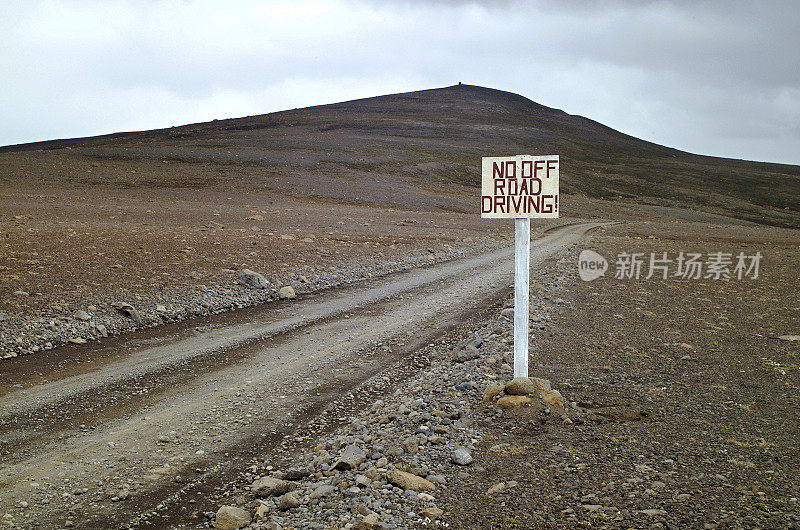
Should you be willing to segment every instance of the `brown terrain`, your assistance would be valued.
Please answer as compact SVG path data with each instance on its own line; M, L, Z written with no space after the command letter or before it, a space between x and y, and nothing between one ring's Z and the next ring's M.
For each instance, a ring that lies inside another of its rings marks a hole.
M443 509L423 524L461 528L619 527L624 528L798 528L799 342L778 337L800 334L798 263L800 246L800 167L706 157L651 144L505 91L457 86L160 130L2 147L0 151L0 516L0 525L49 528L65 525L87 528L207 526L221 503L255 512L261 502L271 514L254 527L369 527L359 519L374 512L387 527L412 527L425 506ZM546 320L533 320L531 374L553 380L568 402L569 425L537 406L504 412L480 399L487 384L508 379L509 321L498 314L510 296L512 222L479 219L479 157L519 153L561 155L561 220L535 224L533 311L548 312ZM426 393L460 413L442 427L444 443L423 442L418 453L401 452L388 460L389 467L444 477L431 501L392 491L379 457L362 464L363 511L347 491L357 478L304 460L344 449L330 440L349 439L381 455L390 444L392 419L372 434L353 434L353 418L369 417L378 398L389 411ZM758 279L614 279L614 259L620 252L762 253ZM283 511L276 500L259 501L249 485L254 479L300 463L312 466L296 483L301 505ZM591 283L577 279L577 253L590 247L610 260L610 272ZM449 350L477 331L486 339L480 358L454 365ZM438 388L429 373L474 381L471 393ZM252 290L236 280L242 268L262 273L270 285ZM476 460L464 468L451 465L448 452L466 444ZM342 501L312 499L309 492L326 481L335 485ZM295 288L297 300L277 300L284 285Z

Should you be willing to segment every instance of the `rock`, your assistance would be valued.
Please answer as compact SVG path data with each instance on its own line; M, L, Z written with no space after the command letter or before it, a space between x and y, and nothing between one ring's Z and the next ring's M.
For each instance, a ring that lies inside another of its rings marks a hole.
M513 319L514 317L514 309L512 308L506 308L502 310L500 314L504 317L509 319Z
M333 486L328 484L324 484L317 487L309 496L310 499L317 499L325 497L332 494L337 489Z
M780 340L791 341L800 341L800 335L783 335L778 337Z
M280 299L292 299L296 298L296 293L292 286L285 286L279 289L278 295Z
M344 470L348 470L356 468L366 460L366 452L357 445L349 445L340 456L333 467L336 469Z
M250 489L251 492L258 496L265 497L282 495L294 489L294 484L291 482L273 477L264 477L257 480L251 484Z
M451 456L451 461L457 465L466 466L473 462L473 458L470 453L466 449L462 447L457 447L453 452Z
M166 313L167 311L167 310L166 306L162 304L158 304L157 306L156 304L156 311L162 313Z
M437 519L443 515L443 510L439 508L434 507L430 507L421 511L420 514L424 517L426 517L432 521Z
M81 321L89 321L91 317L90 316L86 311L82 310L78 310L74 315L74 318Z
M582 496L580 500L582 504L586 504L595 505L600 504L600 502L596 494L593 493Z
M69 342L76 344L86 344L87 341L81 337L74 337L69 339Z
M416 454L418 451L419 443L417 438L412 436L412 437L407 438L401 442L401 446L406 453L412 454Z
M27 292L22 290L18 290L13 292L13 295L19 297L27 297L31 295Z
M431 444L435 445L439 444L444 443L444 439L439 435L437 434L433 434L429 436L428 437L428 442Z
M515 409L531 403L532 399L527 396L505 396L498 399L496 403L499 407L507 409Z
M289 492L281 496L278 500L277 506L279 510L284 511L300 506L301 502L297 495L293 493Z
M138 323L142 322L141 321L141 316L139 312L134 307L129 304L125 302L112 302L110 305L126 316L132 319Z
M494 398L503 393L504 389L505 389L505 385L501 383L495 384L489 386L484 393L483 398L484 402L493 402Z
M467 343L462 349L456 350L452 353L452 360L455 362L464 362L478 358L480 354L479 350L471 343Z
M237 280L244 286L256 289L264 289L268 287L269 283L263 275L248 269L243 269L238 273Z
M393 484L405 490L422 491L435 491L435 485L426 479L410 473L397 470L392 470L387 475L387 479Z
M263 503L264 502L259 502L258 506L252 519L257 522L263 520L269 514L270 510L269 506Z
M290 481L303 479L314 472L308 468L300 467L295 467L286 470L286 474L285 479Z
M9 315L7 313L1 312L0 313L0 323L9 319Z
M473 337L472 344L477 348L481 348L484 342L483 339L480 334L476 332Z
M106 326L103 324L98 324L96 327L97 332L103 337L108 337L108 332Z
M235 530L247 526L251 523L251 516L247 511L239 507L226 505L221 507L216 513L214 524L214 527L219 530Z
M507 382L505 386L505 393L511 395L531 395L551 390L551 385L550 381L546 379L536 378L520 377Z
M530 378L536 388L540 391L548 391L552 390L551 383L548 379L537 378Z
M355 530L370 530L382 527L381 523L379 522L378 515L374 513L370 513L365 516L352 527Z
M660 509L644 509L646 510L642 510L639 512L650 516L666 516L667 514L666 510Z
M519 377L507 382L504 389L505 393L509 395L528 395L536 393L537 390L533 382L527 377Z
M491 486L487 491L487 495L491 495L502 492L506 489L506 484L502 482L501 482Z
M557 408L564 409L565 405L564 399L558 390L551 390L542 392L542 400L546 403L553 407Z

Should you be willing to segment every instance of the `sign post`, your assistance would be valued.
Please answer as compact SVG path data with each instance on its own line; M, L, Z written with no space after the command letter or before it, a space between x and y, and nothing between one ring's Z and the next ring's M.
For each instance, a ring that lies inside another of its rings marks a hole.
M515 288L514 311L514 377L528 377L529 313L529 279L530 257L530 218L515 219Z
M514 315L514 377L528 377L529 313L530 235L530 218L559 218L559 159L558 155L518 155L510 157L482 157L482 181L481 218L515 218L515 292Z

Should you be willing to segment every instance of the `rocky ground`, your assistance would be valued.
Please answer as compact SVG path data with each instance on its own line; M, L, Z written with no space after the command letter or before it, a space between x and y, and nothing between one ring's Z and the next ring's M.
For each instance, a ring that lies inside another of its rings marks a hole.
M298 293L311 292L494 249L508 244L508 232L492 231L477 217L454 213L426 213L326 204L320 216L321 204L274 195L254 198L239 190L226 190L224 197L191 191L78 189L73 197L65 197L63 191L42 186L35 194L28 189L8 191L0 201L0 360L47 350L68 342L81 343L113 334L254 305L278 298L281 287L290 286ZM265 281L258 285L242 283L240 271L248 269L263 275Z
M474 255L508 245L508 240L493 240L485 238L461 248L415 250L393 259L351 260L332 267L305 267L298 271L266 275L250 269L225 269L202 284L188 288L183 285L169 286L156 290L140 289L138 293L99 292L88 296L84 293L63 296L42 310L24 311L14 316L0 311L0 360L52 349L65 343L84 344L89 341L139 329L242 308L371 279L393 273ZM28 291L18 290L11 294L23 305L31 295Z
M214 498L218 511L208 511L208 525L220 528L414 528L430 527L471 528L799 528L797 442L800 429L796 413L800 401L797 341L779 339L796 330L800 305L796 292L798 248L791 234L778 230L752 232L687 224L681 228L643 223L609 229L586 245L607 256L633 250L647 252L761 250L765 257L758 280L615 279L612 274L590 283L577 280L575 261L578 251L537 274L531 316L532 375L549 380L511 383L511 307L498 307L494 318L423 349L414 358L421 370L354 417L339 418L346 425L323 439L294 433Z

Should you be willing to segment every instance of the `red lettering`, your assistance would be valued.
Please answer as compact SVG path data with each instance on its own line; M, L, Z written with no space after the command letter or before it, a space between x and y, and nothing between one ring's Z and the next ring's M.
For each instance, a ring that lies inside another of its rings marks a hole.
M505 168L506 178L511 179L516 179L516 162L514 161L507 161L505 164Z
M504 167L503 163L493 162L493 178L496 179L500 179L504 178Z
M505 187L506 181L503 179L495 179L494 182L494 195L504 195L505 193Z
M506 213L506 207L505 200L506 198L502 196L494 196L494 213Z
M540 178L531 178L533 179L528 179L530 183L529 188L528 186L527 193L530 195L539 195L541 192L541 188L542 186ZM534 190L535 187L535 192Z
M554 197L551 195L543 195L542 197L543 201L542 206L542 213L552 213L553 211L553 206L552 202L547 200L547 199L551 199Z
M492 213L492 196L482 195L481 200L481 213ZM488 204L487 202L488 199Z
M524 160L521 164L521 178L528 178L532 177L533 169L533 165L532 161L528 160ZM528 170L526 175L526 165Z
M547 163L546 174L546 178L550 178L550 171L556 169L557 161L553 160L548 160Z
M537 178L537 172L540 170L544 169L543 164L544 166L544 161L540 160L534 161L534 165L533 178Z

